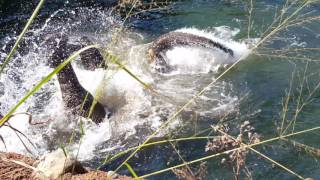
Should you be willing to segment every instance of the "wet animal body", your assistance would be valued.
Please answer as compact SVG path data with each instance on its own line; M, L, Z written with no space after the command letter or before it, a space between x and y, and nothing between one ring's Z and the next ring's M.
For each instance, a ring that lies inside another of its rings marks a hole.
M99 50L95 48L92 48L80 53L80 63L84 69L89 70L95 70L95 69L100 67L102 68L106 68L105 62ZM80 44L69 44L67 45L67 49L70 53L70 54L79 50L80 49L86 47L84 46L92 45L92 43L89 38L84 36L83 38L82 36L78 43Z
M149 50L149 54L151 58L151 61L155 61L156 69L158 71L162 73L166 73L171 71L173 67L170 67L166 61L166 52L178 46L193 47L201 47L211 49L218 49L228 54L233 57L234 53L231 49L218 42L216 42L208 38L188 33L178 32L171 32L161 36L153 42L150 49Z
M94 122L99 123L105 118L106 112L103 106L98 102L95 105L91 113L90 117L89 116L90 109L93 102L94 98L90 93L83 88L79 82L71 64L67 64L57 75L60 87L62 93L62 97L65 107L73 113L73 114L78 115L91 118ZM68 44L68 39L66 35L56 34L46 40L47 47L53 52L49 58L48 63L50 67L55 68L59 65L71 55L75 50L80 49L83 45L76 46ZM86 51L80 55L82 63L88 68L85 69L90 69L96 67L104 60L98 50L99 49L94 49L88 52ZM98 52L99 56L95 56ZM90 61L94 59L97 61ZM82 104L84 106L81 108ZM102 59L99 59L100 56Z

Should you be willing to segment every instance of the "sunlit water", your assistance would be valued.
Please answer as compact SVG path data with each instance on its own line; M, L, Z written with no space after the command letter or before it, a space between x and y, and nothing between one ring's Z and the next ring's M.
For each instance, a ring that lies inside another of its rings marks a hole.
M273 137L276 132L276 125L282 106L282 99L285 95L285 90L289 88L292 71L304 71L305 62L291 62L278 59L267 59L263 57L246 57L252 52L247 48L253 46L259 39L259 35L272 19L271 15L278 4L266 1L257 4L257 14L266 14L271 17L262 18L254 17L256 23L252 31L251 38L247 38L245 9L242 3L235 1L208 2L196 0L188 3L177 3L173 6L177 16L163 15L151 20L131 20L129 25L137 28L126 30L119 35L118 30L122 22L117 17L111 16L109 10L86 7L68 7L68 3L59 9L51 10L37 25L32 28L26 38L27 46L18 52L1 78L2 88L0 112L4 115L14 105L36 84L46 75L52 71L46 63L49 52L42 46L43 38L49 34L62 31L68 33L71 43L83 36L88 36L92 41L101 45L119 56L125 66L144 82L151 85L156 92L150 92L123 70L119 70L116 65L110 65L107 70L99 69L92 71L83 70L76 61L72 63L81 84L93 94L98 88L102 93L100 102L112 109L113 114L98 125L83 119L85 132L79 149L79 133L72 144L66 145L74 129L79 130L79 117L68 117L62 101L58 83L56 77L52 80L20 107L17 112L26 112L31 113L34 121L50 121L40 125L29 125L27 115L19 114L10 119L10 125L22 132L33 142L33 147L24 136L20 136L33 154L38 156L58 148L63 144L67 146L71 153L77 154L79 150L78 158L91 167L97 167L109 153L113 154L142 142L175 112L205 87L206 91L155 137L160 138L164 137L170 133L174 137L194 134L208 128L224 117L236 124L249 119L263 138ZM219 42L235 51L234 57L230 57L222 52L198 48L177 47L167 52L168 64L177 68L169 74L161 74L155 71L152 64L148 63L147 50L152 39L168 31L177 31L190 33L206 37ZM265 147L262 151L272 157L287 164L293 163L292 168L309 177L320 177L319 164L306 154L299 154L287 145L282 149L275 143ZM269 48L316 47L319 41L319 25L312 24L303 30L293 29L286 32L267 44ZM142 174L158 170L177 163L169 145L157 147L137 157L133 162L137 173ZM269 162L261 162L258 156L252 156L248 161L249 166L255 178L262 179L278 178L289 179L293 177L279 169L273 169ZM8 150L30 155L19 139L16 133L7 127L1 127L0 133L6 143L0 145L2 151ZM317 125L319 114L319 96L315 96L314 102L302 117L301 129L309 128ZM182 143L179 148L189 161L204 155L205 141L200 142ZM232 170L218 171L217 162L208 163L208 179L214 178L221 179L232 178ZM7 32L1 39L1 60L8 54L7 47L17 36ZM212 85L208 86L220 73L240 58L244 60L223 78ZM313 74L310 84L315 84L314 79L319 79L318 63L313 63L308 70L308 74ZM110 47L111 41L118 34L121 42ZM175 178L174 174L168 173L153 178ZM309 138L309 145L317 146L318 139ZM311 6L310 9L317 12L319 6ZM116 165L109 165L102 169L114 168ZM305 158L305 162L299 162L299 158Z

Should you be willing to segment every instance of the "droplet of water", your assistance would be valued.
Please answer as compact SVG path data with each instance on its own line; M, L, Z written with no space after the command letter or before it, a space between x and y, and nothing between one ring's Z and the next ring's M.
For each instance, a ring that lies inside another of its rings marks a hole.
M3 83L1 81L0 84L0 97L4 95L5 91L5 87Z

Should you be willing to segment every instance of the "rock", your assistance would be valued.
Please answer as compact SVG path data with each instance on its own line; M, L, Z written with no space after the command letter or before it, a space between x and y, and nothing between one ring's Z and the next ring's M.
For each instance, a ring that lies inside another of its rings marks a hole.
M81 164L72 157L66 157L64 153L61 149L59 149L55 151L46 155L42 158L40 159L38 164L36 168L38 171L42 172L42 174L38 173L35 173L34 176L37 179L44 179L42 180L51 179L56 179L60 177L64 174L66 173L77 174L81 174L89 172L85 169L85 168L81 166Z
M111 171L107 172L101 171L86 170L85 168L81 166L79 162L65 157L63 152L60 148L59 150L55 151L44 156L41 160L37 161L33 158L22 155L16 153L12 153L0 152L0 180L13 180L30 179L41 180L43 179L48 180L52 179L71 180L112 180L134 180L134 178L126 176L118 175ZM63 170L63 166L65 160L66 162L64 172ZM35 164L38 168L34 168ZM73 170L73 165L76 167ZM13 162L10 161L17 161Z
M32 166L32 164L36 161L32 158L28 157L18 154L14 153L10 153L0 152L0 179L4 180L7 179L17 180L18 179L31 179L31 175L33 171L31 168L28 168L22 165L20 165L16 163L8 161L8 160L12 160L21 162L27 165Z

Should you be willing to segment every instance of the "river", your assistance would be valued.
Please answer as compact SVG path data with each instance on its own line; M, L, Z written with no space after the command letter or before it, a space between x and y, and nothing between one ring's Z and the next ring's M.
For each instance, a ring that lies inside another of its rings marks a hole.
M220 134L213 132L210 126L225 121L228 125L230 134L237 136L242 123L248 120L262 141L278 136L284 119L284 128L294 119L294 129L290 125L286 133L308 129L319 126L320 109L320 65L319 60L320 50L320 3L316 2L307 5L288 26L264 40L267 35L263 33L269 28L268 35L277 24L271 24L278 16L286 2L279 0L265 0L253 1L253 9L250 17L250 3L236 0L202 0L174 1L164 11L158 10L143 13L142 16L129 18L125 23L125 30L118 32L124 21L110 12L109 1L68 1L46 2L39 15L26 35L23 43L1 77L0 112L4 115L35 85L52 70L46 62L50 53L43 45L43 39L48 35L59 32L67 33L71 42L75 42L83 36L89 37L92 41L109 50L120 58L121 62L134 74L144 82L150 84L155 93L146 89L126 72L118 69L117 65L110 65L107 70L99 69L89 71L82 69L77 60L72 63L80 82L88 91L95 93L98 87L102 87L102 97L100 101L114 111L99 125L84 121L85 134L80 142L78 118L67 116L62 104L60 89L56 77L46 84L19 108L17 112L29 112L35 121L50 121L44 124L33 126L29 124L25 114L16 115L9 121L11 125L25 134L32 141L34 147L22 136L32 154L27 151L15 133L9 127L1 127L0 133L6 143L6 147L1 143L0 149L36 156L42 155L64 145L86 165L93 168L98 168L107 156L115 154L142 143L150 135L170 119L168 126L155 135L154 141L194 136L203 137ZM128 162L139 176L213 154L204 150L209 139L201 139L161 144L148 147L137 154ZM175 71L168 74L157 73L148 62L147 52L151 41L169 31L180 31L204 36L224 44L235 52L235 57L230 57L217 50L212 52L197 48L175 48L167 53L170 65L178 67ZM259 151L305 178L320 179L319 158L297 148L285 141L274 141L254 147ZM2 62L38 2L9 1L1 4L0 35L0 58ZM297 177L251 151L247 156L245 164L252 174L253 179L293 179ZM222 156L209 159L206 163L207 169L205 179L234 179L232 167L221 163ZM290 139L315 148L320 148L319 130L290 137ZM204 92L176 118L171 119L172 115L204 88ZM101 170L113 170L128 156L124 156L100 167ZM173 172L169 171L148 177L148 179L178 179ZM288 11L283 15L283 19L290 16L302 2L288 7ZM74 142L69 145L67 143L74 129L78 132ZM220 78L219 75L234 63L238 63ZM129 171L124 167L118 172L130 175ZM300 24L301 19L316 18ZM113 39L116 35L119 39L118 43L113 44ZM248 16L252 24L248 33ZM197 168L200 163L195 163L191 167ZM246 178L245 172L240 177ZM249 49L258 45L254 50Z

